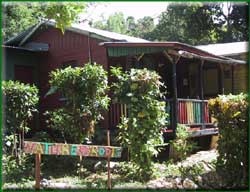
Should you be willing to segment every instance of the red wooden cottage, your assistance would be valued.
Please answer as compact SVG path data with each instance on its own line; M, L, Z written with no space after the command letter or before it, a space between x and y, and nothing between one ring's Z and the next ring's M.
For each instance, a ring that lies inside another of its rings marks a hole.
M207 105L207 99L215 96L219 94L234 92L235 82L236 77L234 74L237 69L231 70L228 78L227 72L223 69L233 66L245 66L246 62L209 53L198 48L186 44L175 42L151 42L141 39L106 31L91 28L81 25L74 25L66 30L64 36L59 29L55 29L53 22L48 22L36 25L4 43L3 48L4 53L3 68L4 74L2 78L6 80L11 79L19 80L26 83L33 83L37 85L40 91L40 116L36 127L40 130L45 128L43 112L50 110L64 103L59 94L44 98L49 88L48 82L49 78L49 72L58 68L64 68L68 66L81 66L90 61L103 65L106 70L109 70L110 66L120 66L125 70L132 68L147 68L155 70L160 74L168 89L166 97L169 104L166 110L171 114L170 119L170 125L166 128L165 132L175 132L177 123L188 125L193 131L193 136L217 134L218 129L211 121ZM126 107L121 105L111 105L109 113L106 116L102 126L108 128L115 128L119 122L121 114L126 113Z

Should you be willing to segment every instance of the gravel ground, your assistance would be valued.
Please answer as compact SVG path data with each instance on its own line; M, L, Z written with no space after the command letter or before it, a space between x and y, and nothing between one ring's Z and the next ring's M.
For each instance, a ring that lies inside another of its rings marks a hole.
M176 168L180 168L181 167L186 168L187 171L185 176L174 176L162 177L158 179L152 180L151 181L147 183L147 188L152 189L210 189L214 187L207 184L209 180L206 180L208 175L210 174L209 182L210 184L212 180L219 181L218 175L215 172L215 166L211 165L213 161L215 161L218 155L217 151L215 150L211 150L207 151L201 151L194 154L189 157L185 160L181 162L177 163ZM197 175L192 172L193 168L199 166L199 171L200 169L201 174L202 175L198 174ZM160 170L158 171L163 171L167 168L166 167L162 167L158 169ZM217 188L220 188L220 186L217 186L213 185Z

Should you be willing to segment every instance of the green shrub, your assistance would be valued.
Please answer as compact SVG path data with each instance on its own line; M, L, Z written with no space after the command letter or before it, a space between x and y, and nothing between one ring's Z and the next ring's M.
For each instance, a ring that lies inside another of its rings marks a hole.
M34 161L34 156L32 155L28 155L23 153L19 161L17 163L15 156L10 155L6 154L3 154L2 159L3 173L2 171L3 175L4 182L18 182L26 179L30 179L33 178L34 173L34 169L31 168L34 167L35 162Z
M183 160L191 153L194 148L196 148L196 144L190 140L190 136L191 136L190 132L189 132L187 127L184 125L179 124L177 125L176 134L176 138L172 141L170 142L173 148L174 156L174 161Z
M38 97L38 89L33 85L28 85L21 83L17 81L3 81L2 86L4 101L3 105L4 119L4 142L8 145L4 145L4 152L9 153L15 151L15 155L18 155L17 147L19 144L19 151L21 148L21 144L24 137L24 133L27 133L30 129L28 126L29 121L32 119L34 112L37 112L37 106L39 98Z
M139 173L138 172L138 168L136 164L135 163L127 162L121 162L115 167L116 171L116 174L117 172L120 176L121 175L123 181L126 182L132 182L140 180L139 176L138 178Z
M216 167L218 173L222 176L229 187L239 187L247 185L248 171L248 163L247 159L248 145L248 140L247 138L248 134L247 130L248 124L248 120L247 116L248 108L247 96L243 94L235 95L222 95L214 99L209 99L209 107L212 114L218 121L219 132L218 151L219 154Z
M17 81L3 81L2 84L2 88L4 101L3 105L4 117L5 121L4 122L4 134L7 136L13 135L14 138L17 134L23 135L23 132L28 132L30 128L28 126L29 120L31 120L34 112L37 112L37 106L39 98L38 97L38 89L33 85L28 85L21 83ZM17 139L16 138L8 141L13 142L15 140L17 143ZM20 136L19 140L20 142L22 138ZM16 144L12 143L12 147Z
M30 130L29 123L33 116L33 112L37 112L38 96L38 89L33 85L28 85L21 83L17 81L2 81L2 87L4 102L3 101L4 122L3 133L4 131L3 158L3 176L7 181L12 180L16 181L23 178L23 179L31 174L30 163L30 157L26 155L22 152L22 142L24 138L24 133L26 133Z
M109 98L106 93L108 89L107 73L100 64L84 64L84 67L79 67L73 68L69 67L65 69L58 69L50 73L50 81L49 81L51 88L47 95L51 94L57 91L59 92L66 98L65 105L58 109L57 110L48 112L50 118L48 122L50 127L61 132L63 139L68 142L81 143L85 137L91 137L94 133L94 128L97 122L103 118L102 112L108 109L109 102Z
M164 85L160 81L160 77L156 72L145 69L132 69L129 72L123 73L120 68L112 68L111 72L116 77L117 81L112 84L114 96L114 101L119 103L126 104L128 111L128 117L123 117L120 125L119 126L119 134L118 138L121 143L129 149L131 161L136 164L135 168L139 179L143 181L149 180L153 172L152 160L152 156L157 155L160 149L155 147L163 143L161 130L166 124L165 102L161 102L160 100L163 95L159 89Z

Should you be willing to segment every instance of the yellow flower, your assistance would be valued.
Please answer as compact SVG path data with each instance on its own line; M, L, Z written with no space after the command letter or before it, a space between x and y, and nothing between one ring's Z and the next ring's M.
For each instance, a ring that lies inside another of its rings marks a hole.
M139 118L142 118L146 115L142 112L139 112L138 115Z

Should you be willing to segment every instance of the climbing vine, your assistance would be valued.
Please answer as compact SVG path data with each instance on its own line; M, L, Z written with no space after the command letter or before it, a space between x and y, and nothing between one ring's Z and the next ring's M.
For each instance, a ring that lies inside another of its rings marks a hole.
M165 126L166 122L165 102L161 101L163 95L160 90L163 84L160 80L160 76L156 72L145 69L132 69L129 72L123 73L120 68L112 68L111 71L116 80L112 85L114 96L114 102L126 104L128 111L128 117L122 117L122 121L119 126L119 134L118 138L123 145L129 148L131 161L135 164L135 169L137 170L138 178L143 181L149 180L153 172L152 160L152 156L157 155L160 150L155 147L163 143L161 129Z

